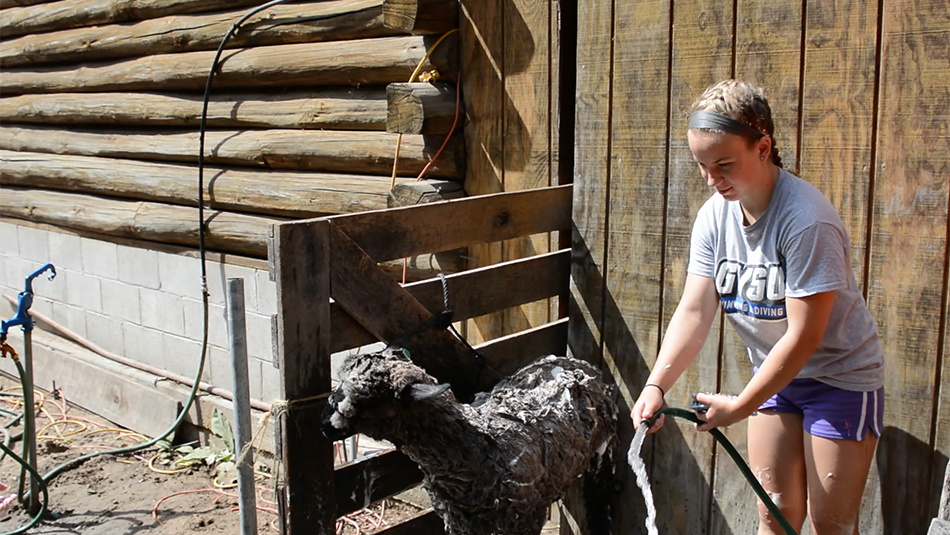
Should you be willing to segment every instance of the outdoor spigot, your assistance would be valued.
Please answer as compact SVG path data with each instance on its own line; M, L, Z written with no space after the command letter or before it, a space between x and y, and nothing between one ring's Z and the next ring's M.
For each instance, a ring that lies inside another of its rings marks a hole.
M16 315L12 319L0 321L0 340L5 340L7 336L9 328L20 325L24 332L31 332L33 328L33 322L27 311L32 307L34 295L32 285L33 280L46 271L51 271L47 279L52 281L56 274L55 267L48 262L25 278L25 289L18 294L18 302Z

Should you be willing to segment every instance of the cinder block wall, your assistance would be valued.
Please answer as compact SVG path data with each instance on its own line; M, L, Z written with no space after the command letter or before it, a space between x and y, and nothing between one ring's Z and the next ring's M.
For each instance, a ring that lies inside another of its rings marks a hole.
M200 354L203 325L200 286L200 261L192 254L176 254L173 249L154 250L147 244L119 243L23 225L5 219L0 225L0 292L14 298L23 289L25 277L47 262L56 266L57 276L50 282L43 276L34 280L35 301L31 308L110 352L189 377L195 377ZM209 350L202 380L231 390L230 358L226 306L226 282L228 278L244 278L250 393L252 398L270 402L279 398L278 375L272 348L272 315L276 314L276 287L259 261L218 262L209 259L207 266L210 299L209 322ZM10 307L4 306L3 318L8 319Z

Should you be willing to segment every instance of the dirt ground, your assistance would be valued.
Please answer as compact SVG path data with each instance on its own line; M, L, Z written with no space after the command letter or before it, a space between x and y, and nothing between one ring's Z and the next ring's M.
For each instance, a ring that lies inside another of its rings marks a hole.
M29 532L40 534L129 535L133 534L176 535L184 533L240 533L237 490L221 483L220 478L227 482L229 474L216 475L213 468L203 462L180 471L172 462L183 454L153 447L132 455L97 457L56 477L49 485L49 516ZM104 419L45 394L37 400L41 404L37 419L39 472L44 474L63 463L88 453L130 445L143 440L141 436L118 429ZM420 509L407 501L392 499L339 521L339 534L368 533L416 512ZM267 467L260 464L257 478L258 534L277 533L276 512L272 478L266 475ZM16 413L22 410L15 383L4 377L0 379L0 409ZM0 482L10 487L1 496L16 495L20 468L13 459L6 457L0 463ZM32 520L23 507L17 503L0 522L0 532L12 531ZM13 451L20 455L22 442L17 439L11 443ZM9 426L10 435L21 434L22 426ZM10 416L2 412L0 422L10 422ZM51 419L62 423L51 425Z

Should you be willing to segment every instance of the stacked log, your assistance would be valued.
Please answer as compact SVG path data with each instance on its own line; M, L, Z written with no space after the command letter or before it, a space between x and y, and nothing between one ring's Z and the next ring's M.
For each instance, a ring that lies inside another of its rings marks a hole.
M444 82L454 81L457 70L457 34L444 36L459 23L455 0L327 0L277 5L248 19L228 43L215 76L207 111L203 200L208 213L208 248L265 258L268 227L277 221L385 208L393 186L402 191L426 190L426 184L410 185L425 167L427 180L460 182L464 172L463 141L449 130L457 114L455 84L406 84L417 72L428 72ZM193 246L197 244L199 126L209 69L222 38L257 0L0 0L0 178L2 215L108 235ZM462 259L411 259L409 273L427 274L425 270L456 271ZM460 187L438 182L428 190L462 195ZM386 89L390 83L399 103L397 112Z

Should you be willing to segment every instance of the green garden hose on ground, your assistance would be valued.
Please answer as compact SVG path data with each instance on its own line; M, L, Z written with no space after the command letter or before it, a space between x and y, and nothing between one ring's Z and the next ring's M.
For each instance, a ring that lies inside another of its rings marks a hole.
M714 428L709 431L716 440L732 458L755 492L769 511L788 535L799 535L781 512L764 489L740 454L731 443L719 429ZM668 407L661 410L647 423L651 423L663 413L699 424L703 423L694 412L688 410Z

